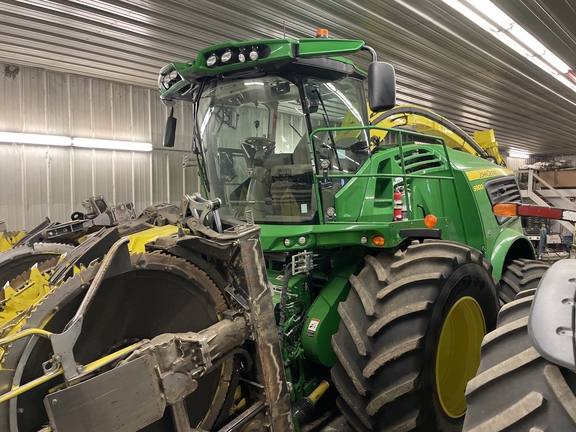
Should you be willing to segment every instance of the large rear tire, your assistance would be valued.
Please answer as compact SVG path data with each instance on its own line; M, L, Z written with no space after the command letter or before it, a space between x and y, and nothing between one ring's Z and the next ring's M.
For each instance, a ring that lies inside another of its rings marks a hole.
M554 365L540 356L535 349L528 333L527 325L531 305L534 295L520 298L504 306L500 311L497 329L486 336L482 344L482 356L477 375L469 382L466 392L468 410L464 424L464 431L473 432L492 431L535 431L560 432L576 430L576 374L564 368Z
M364 269L350 280L352 288L346 301L339 305L341 324L332 341L338 360L332 371L332 378L339 393L338 405L351 425L357 430L392 431L419 429L427 430L455 431L460 430L466 408L464 392L467 381L474 376L479 363L480 342L486 331L495 327L498 308L497 281L491 276L491 265L479 251L458 243L443 241L426 241L422 243L415 242L404 252L399 251L393 256L386 251L376 257L366 256Z
M527 259L518 259L506 261L500 282L500 289L499 294L501 303L504 304L508 303L515 299L517 294L526 290L537 288L541 278L548 269L550 265L540 261Z
M74 349L75 359L79 364L86 364L142 339L150 339L159 334L170 332L200 331L216 323L227 306L224 298L215 283L204 271L182 259L166 254L131 254L131 266L129 270L118 275L104 279L83 320L82 331ZM30 327L42 327L51 332L61 332L76 311L86 291L86 287L92 282L100 265L96 263L58 287L38 305L25 324ZM210 429L228 415L222 410L228 394L235 361L231 358L223 363L221 367L199 379L199 388L185 399L192 428ZM42 400L50 389L62 382L62 376L52 380L0 405L0 425L4 418L12 431L25 432L38 431L48 421ZM43 374L42 363L49 359L52 349L49 341L45 339L31 338L27 345L13 345L7 353L3 365L0 387L25 383ZM163 418L142 430L149 431L173 431L169 409Z

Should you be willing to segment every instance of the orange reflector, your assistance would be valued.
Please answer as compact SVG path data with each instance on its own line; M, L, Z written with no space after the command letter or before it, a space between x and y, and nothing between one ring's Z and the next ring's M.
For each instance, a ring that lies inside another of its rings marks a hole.
M424 222L425 224L428 228L432 228L436 225L438 220L437 217L432 214L428 214L424 219Z
M329 36L329 32L327 29L323 28L320 28L316 30L316 38L328 38Z
M518 208L518 204L514 204L498 203L500 204L495 204L492 209L494 214L497 216L501 216L510 217L517 216Z
M376 246L383 246L385 243L385 238L381 235L377 235L372 238L372 243Z

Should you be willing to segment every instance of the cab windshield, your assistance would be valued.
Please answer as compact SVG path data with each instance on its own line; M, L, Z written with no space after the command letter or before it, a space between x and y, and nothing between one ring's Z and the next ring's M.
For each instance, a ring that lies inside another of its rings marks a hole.
M329 161L329 171L347 173L355 173L368 157L368 138L364 132L354 131L320 132L313 137L313 143L309 139L311 131L320 128L363 125L367 117L362 81L350 77L337 81L328 81L315 78L303 78L298 84L276 75L230 81L212 81L205 86L198 104L196 126L202 149L201 160L210 196L220 198L223 204L219 214L246 221L246 212L251 211L256 223L271 224L308 224L317 220L317 203L313 173L323 173Z

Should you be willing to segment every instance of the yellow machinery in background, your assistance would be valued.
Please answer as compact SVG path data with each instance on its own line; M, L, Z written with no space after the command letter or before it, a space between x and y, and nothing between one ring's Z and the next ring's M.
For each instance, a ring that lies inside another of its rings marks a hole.
M408 129L419 133L436 136L443 139L449 147L466 152L479 157L490 160L501 166L507 166L498 149L498 144L494 136L494 130L476 131L473 139L463 130L447 119L428 109L414 105L406 104L397 106L385 112L377 114L372 113L370 117L372 125L390 128ZM387 133L383 131L372 131L371 133L383 141Z
M10 249L22 238L23 238L26 233L25 231L7 231L4 221L0 219L0 253Z

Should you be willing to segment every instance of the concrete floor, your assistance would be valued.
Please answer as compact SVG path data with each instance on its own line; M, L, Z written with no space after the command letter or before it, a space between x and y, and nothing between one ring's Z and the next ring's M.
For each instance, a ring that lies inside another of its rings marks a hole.
M334 409L325 413L322 417L302 427L302 432L355 432L348 424L335 406Z
M342 415L336 405L336 391L332 386L328 391L318 402L315 411L316 416L310 423L306 424L301 428L303 432L354 432Z

